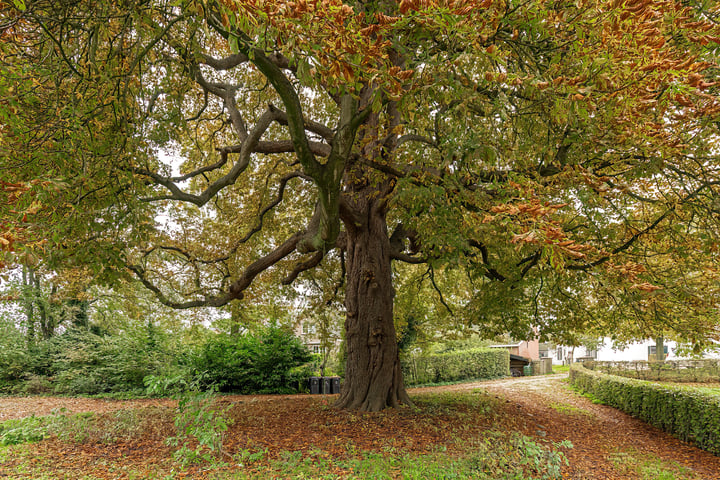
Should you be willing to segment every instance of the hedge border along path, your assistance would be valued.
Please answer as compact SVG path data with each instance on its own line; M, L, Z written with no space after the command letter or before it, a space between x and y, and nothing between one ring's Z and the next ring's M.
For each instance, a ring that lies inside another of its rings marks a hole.
M720 396L680 387L668 386L650 382L596 372L581 366L573 366L570 371L570 383L584 393L588 393L605 404L619 409L644 421L714 454L720 456Z

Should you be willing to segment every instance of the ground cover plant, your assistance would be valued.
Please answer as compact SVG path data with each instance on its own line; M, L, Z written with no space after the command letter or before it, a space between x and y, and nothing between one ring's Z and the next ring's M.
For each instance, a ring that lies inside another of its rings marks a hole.
M621 473L626 476L631 476L643 480L681 480L693 478L692 471L684 466L679 462L665 462L652 455L640 455L634 450L631 449L626 451L617 451L611 457L612 462L616 465Z

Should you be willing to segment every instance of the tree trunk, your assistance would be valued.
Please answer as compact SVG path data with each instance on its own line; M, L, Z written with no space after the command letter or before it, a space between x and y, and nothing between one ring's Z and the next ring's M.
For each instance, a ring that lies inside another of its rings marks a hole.
M241 304L240 300L234 300L230 305L231 319L230 328L230 332L229 332L232 337L237 337L241 334L243 323Z
M397 341L393 320L393 300L394 294L391 275L390 247L384 210L376 205L371 196L366 196L362 206L356 204L359 221L346 222L346 259L347 277L345 305L346 309L346 365L345 380L336 407L366 411L378 411L388 407L396 407L401 403L411 404L405 389L399 362Z
M87 329L89 328L89 317L88 313L89 303L85 300L69 299L64 307L68 310L72 325L78 328Z
M655 361L659 362L663 362L665 361L664 344L664 337L659 335L656 339L656 350Z
M32 345L35 340L35 319L33 295L34 281L34 272L32 268L23 265L22 272L22 300L26 315L27 323L27 340L28 346Z
M55 332L56 324L54 314L50 304L50 300L42 298L42 292L39 278L35 275L35 290L36 300L39 312L39 323L42 337L45 341L51 338ZM50 299L56 291L56 287L54 285L51 290Z

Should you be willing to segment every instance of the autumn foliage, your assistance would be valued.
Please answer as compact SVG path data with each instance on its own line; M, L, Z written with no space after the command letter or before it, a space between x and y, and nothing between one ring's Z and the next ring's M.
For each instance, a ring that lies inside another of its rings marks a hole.
M269 296L269 285L302 283L328 296L317 304L342 306L347 316L348 396L340 400L345 407L375 410L407 400L397 357L395 324L402 325L403 312L394 311L394 286L401 277L427 280L449 314L427 317L450 323L456 318L488 335L510 332L521 339L536 334L571 340L580 332L611 333L625 340L663 334L701 347L717 336L718 146L720 120L717 6L669 0L548 2L403 0L399 2L158 0L120 5L81 1L63 7L46 0L1 9L2 60L0 124L7 139L2 161L15 167L11 184L61 178L64 186L42 202L47 248L42 250L51 269L90 265L95 281L110 283L134 276L164 304L179 309L208 306L216 308ZM454 278L451 296L440 289L443 277Z

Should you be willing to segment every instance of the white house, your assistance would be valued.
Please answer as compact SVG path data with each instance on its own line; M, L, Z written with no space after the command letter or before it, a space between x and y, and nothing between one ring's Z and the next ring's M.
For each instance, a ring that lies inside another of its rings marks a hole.
M584 346L572 347L557 345L546 350L541 347L541 354L553 358L553 365L560 365L586 358L591 358L598 361L646 361L655 356L656 340L648 340L641 342L634 342L629 344L624 348L614 348L611 338L605 338L598 349L590 349ZM689 357L679 355L677 351L677 342L666 340L664 344L667 360L677 360ZM720 350L705 354L703 358L715 358L720 359Z

